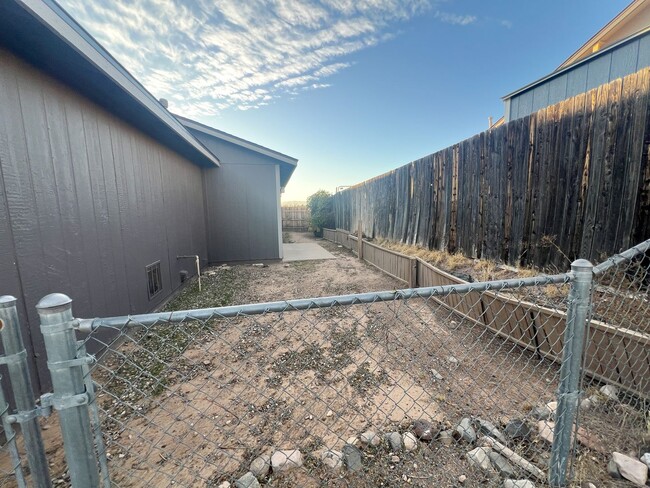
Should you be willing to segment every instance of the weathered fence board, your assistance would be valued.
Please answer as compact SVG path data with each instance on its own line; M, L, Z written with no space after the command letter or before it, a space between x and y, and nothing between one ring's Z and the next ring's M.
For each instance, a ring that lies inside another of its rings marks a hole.
M286 231L305 231L309 230L310 222L310 212L308 206L296 206L281 206L282 216L282 229Z
M650 126L649 116L650 68L633 74L478 135L336 194L335 205L337 227L354 229L360 217L366 235L437 249L516 264L565 267L578 256L597 261L604 255L610 255L650 236L650 171L647 160Z

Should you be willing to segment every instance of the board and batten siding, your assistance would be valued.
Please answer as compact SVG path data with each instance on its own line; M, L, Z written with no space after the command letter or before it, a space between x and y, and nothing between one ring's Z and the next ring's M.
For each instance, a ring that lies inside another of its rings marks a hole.
M650 66L650 31L637 37L606 50L574 66L550 76L537 84L510 97L505 100L505 122L524 117L556 103L573 97L616 79L624 77Z
M190 128L191 133L219 158L221 167L213 169L204 169L204 190L206 198L206 227L208 231L208 258L210 263L237 261L272 260L282 259L280 193L280 180L279 165L267 156Z
M77 317L109 316L151 311L180 286L180 270L194 274L194 262L176 260L177 255L199 254L206 261L207 251L201 169L57 81L16 57L7 50L0 49L0 250L0 294L11 294L19 298L19 309L25 329L25 343L39 370L40 392L50 387L41 334L29 332L39 327L35 306L40 298L52 292L67 293L73 300L73 311ZM145 266L160 260L163 290L150 301Z

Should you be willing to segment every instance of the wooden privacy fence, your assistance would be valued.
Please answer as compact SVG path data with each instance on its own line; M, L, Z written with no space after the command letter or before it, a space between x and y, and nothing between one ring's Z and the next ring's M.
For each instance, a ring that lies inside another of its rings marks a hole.
M563 337L566 321L566 313L488 291L435 297L430 299L464 318L543 357L558 363L562 361ZM585 369L593 378L613 384L642 397L650 399L650 335L614 326L591 319L589 332L590 340L585 355ZM361 251L363 260L404 283L411 288L461 284L466 282L433 266L419 258L408 256L379 246L363 239ZM342 229L331 230L325 229L324 238L357 252L357 237ZM637 374L628 374L631 370Z
M351 229L361 218L365 235L407 243L515 264L567 266L577 255L595 261L650 237L650 170L648 166L650 68L638 72L486 132L343 191L335 195L336 226Z
M282 206L282 229L286 231L308 231L310 224L310 213L309 208L305 205L300 206Z

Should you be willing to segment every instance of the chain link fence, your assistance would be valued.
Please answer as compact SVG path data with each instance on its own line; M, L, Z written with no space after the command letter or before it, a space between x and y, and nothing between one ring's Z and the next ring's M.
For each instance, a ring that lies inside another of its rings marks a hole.
M146 486L271 487L504 486L504 480L527 480L541 487L608 480L607 463L611 451L629 452L646 431L648 372L647 347L622 341L624 357L646 356L633 373L616 360L621 376L602 393L600 379L611 378L593 353L612 346L612 340L600 338L593 324L586 328L592 275L590 265L570 273L513 280L403 290L92 320L74 320L67 296L48 296L39 306L55 394L43 397L32 418L57 410L44 434L50 478L54 485L142 487ZM593 293L593 318L623 334L634 323L647 327L647 267L642 246L632 256L616 257L596 269ZM23 472L29 484L43 477L27 463L15 470L22 445L13 443L12 426L19 420L4 408L5 442L0 467L4 473L0 486L21 486ZM634 338L649 340L645 330L635 329Z

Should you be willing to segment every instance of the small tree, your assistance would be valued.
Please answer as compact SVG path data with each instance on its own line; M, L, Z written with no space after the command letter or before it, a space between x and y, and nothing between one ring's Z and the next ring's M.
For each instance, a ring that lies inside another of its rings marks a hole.
M320 190L308 197L307 202L310 212L311 229L316 236L322 236L322 228L334 228L334 204L332 194L324 190Z

